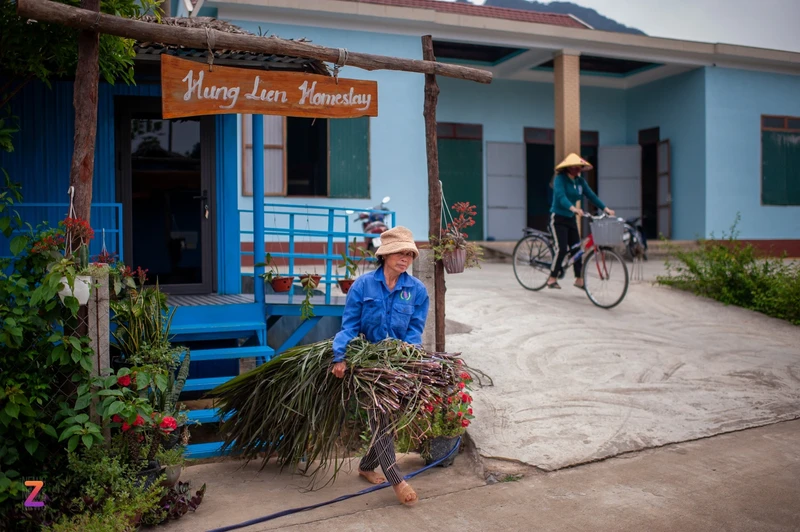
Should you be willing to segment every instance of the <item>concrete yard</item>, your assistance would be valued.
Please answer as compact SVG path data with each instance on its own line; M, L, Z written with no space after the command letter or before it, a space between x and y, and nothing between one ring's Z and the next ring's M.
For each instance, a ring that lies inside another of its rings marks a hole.
M648 282L664 270L661 261L645 263L645 281L631 285L626 299L614 310L596 308L581 291L572 286L570 271L560 290L527 291L517 283L510 264L485 264L482 269L447 276L447 318L472 328L469 333L448 335L447 351L462 351L466 361L493 377L494 386L475 390L475 419L469 431L482 457L500 459L551 471L624 453L800 417L800 328L744 309L724 305Z

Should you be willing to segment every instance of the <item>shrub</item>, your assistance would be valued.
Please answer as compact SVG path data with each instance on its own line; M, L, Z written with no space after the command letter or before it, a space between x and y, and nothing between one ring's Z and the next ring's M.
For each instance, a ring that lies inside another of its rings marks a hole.
M678 264L667 262L668 275L657 278L659 283L691 291L696 294L714 299L728 305L734 305L753 310L800 325L800 268L785 261L785 255L779 258L760 257L753 245L746 245L737 240L736 226L740 219L738 215L729 235L724 234L721 241L700 240L698 250L688 251L677 250L673 252Z

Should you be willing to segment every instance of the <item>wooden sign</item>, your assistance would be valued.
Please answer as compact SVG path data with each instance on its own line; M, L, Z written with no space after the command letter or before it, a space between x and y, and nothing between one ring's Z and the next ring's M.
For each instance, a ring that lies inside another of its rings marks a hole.
M236 113L325 118L348 118L378 115L377 82L339 78L337 83L334 78L320 75L215 66L210 71L207 64L178 58L167 55L161 55L162 113L164 119L193 116Z

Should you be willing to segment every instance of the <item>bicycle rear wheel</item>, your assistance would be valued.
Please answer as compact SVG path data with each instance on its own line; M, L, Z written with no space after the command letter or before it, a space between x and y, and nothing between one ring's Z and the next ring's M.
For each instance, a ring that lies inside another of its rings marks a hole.
M516 278L521 285L528 290L537 291L544 287L550 274L551 265L554 258L553 249L547 240L539 236L531 235L523 238L516 244L513 254L513 267Z
M594 304L602 308L609 309L619 304L624 298L627 292L629 281L629 274L623 258L615 252L609 249L597 249L589 252L584 263L584 284L587 295Z

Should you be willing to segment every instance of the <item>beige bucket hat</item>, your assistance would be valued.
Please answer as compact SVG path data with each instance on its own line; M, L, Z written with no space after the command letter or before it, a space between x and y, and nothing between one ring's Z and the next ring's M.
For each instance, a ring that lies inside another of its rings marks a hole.
M594 167L590 163L581 157L574 153L570 153L562 162L555 167L556 172L557 171L570 167L578 166L582 168L582 170L590 170Z
M381 245L376 252L376 256L388 255L405 251L413 251L415 258L419 256L419 252L414 240L412 232L404 226L397 226L380 234Z

